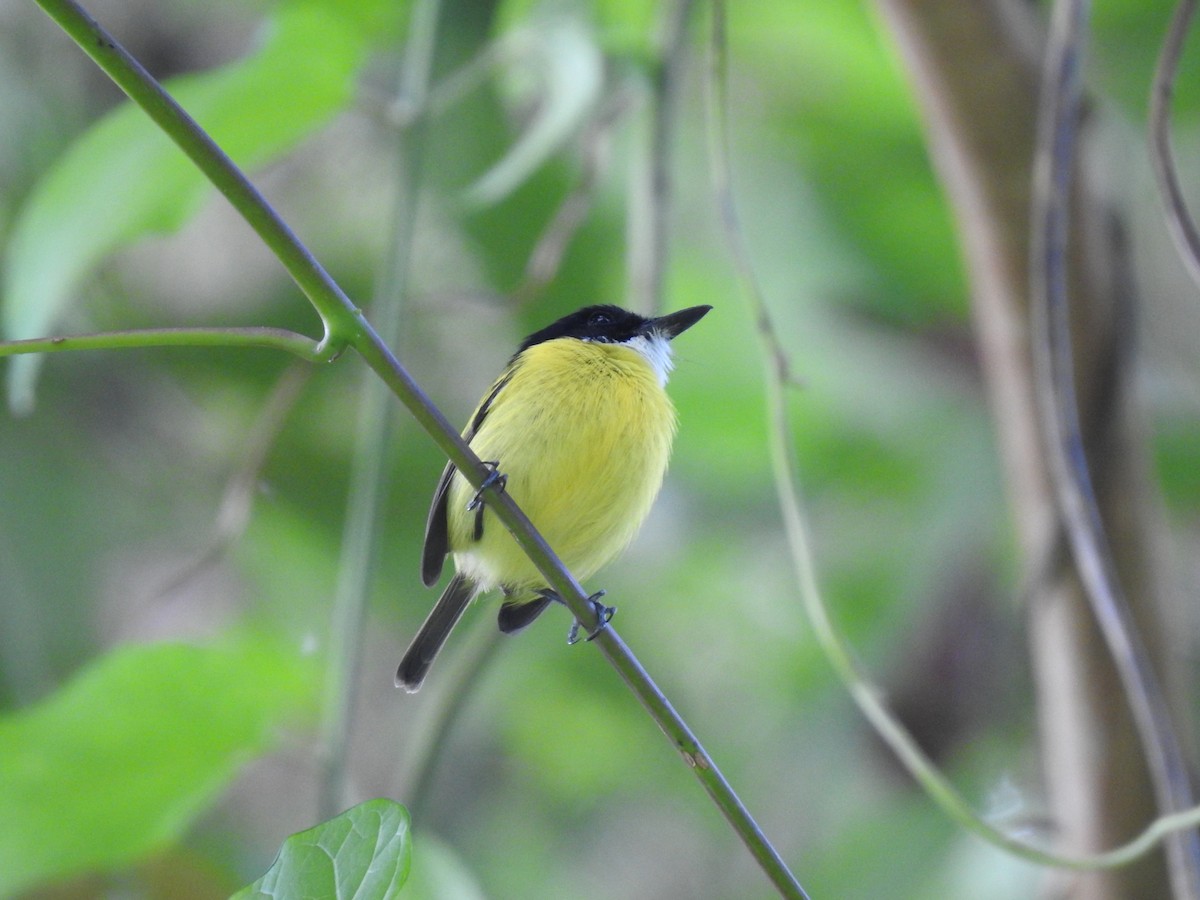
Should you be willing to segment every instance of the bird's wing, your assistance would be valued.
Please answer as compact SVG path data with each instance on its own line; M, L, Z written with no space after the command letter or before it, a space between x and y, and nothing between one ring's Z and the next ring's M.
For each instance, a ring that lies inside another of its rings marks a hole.
M432 586L440 577L446 556L449 552L448 515L447 508L450 484L457 469L453 462L448 462L442 473L434 493L427 520L424 544L422 554L422 581L427 586ZM516 363L515 359L494 384L476 410L462 436L469 443L478 432L499 393L511 379L515 371ZM475 539L482 537L482 505L480 505L475 528Z
M456 469L452 463L447 463L436 487L427 520L422 556L422 581L427 586L431 586L439 580L448 548L447 502L450 482Z

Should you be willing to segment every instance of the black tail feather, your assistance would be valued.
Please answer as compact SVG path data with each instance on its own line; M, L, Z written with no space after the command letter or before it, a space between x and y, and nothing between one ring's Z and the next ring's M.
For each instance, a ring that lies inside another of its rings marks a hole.
M476 584L460 575L455 575L438 600L411 643L398 667L395 684L411 693L418 690L435 658L476 592Z

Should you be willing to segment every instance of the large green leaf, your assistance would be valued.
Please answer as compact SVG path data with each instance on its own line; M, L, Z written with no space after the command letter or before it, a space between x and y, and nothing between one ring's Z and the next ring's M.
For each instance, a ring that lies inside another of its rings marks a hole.
M175 231L193 215L206 195L208 181L140 109L127 102L97 122L55 163L31 195L14 224L4 266L2 328L8 340L45 336L59 319L90 270L113 251L146 234ZM366 45L360 23L317 4L283 6L274 14L261 47L251 56L218 70L169 80L166 88L240 166L251 169L281 155L326 122L347 104ZM31 408L40 356L17 356L11 362L8 403L18 412Z
M235 895L233 900L257 900L261 898L295 898L299 897L366 900L386 900L397 896L408 876L411 855L410 824L407 810L392 800L374 799L347 810L338 816L287 839L274 863L264 876Z
M247 640L225 649L168 644L121 647L95 662L55 694L34 706L0 717L0 895L6 896L36 884L88 871L116 869L172 842L226 786L245 762L273 745L279 725L313 708L317 694L315 671L294 654Z

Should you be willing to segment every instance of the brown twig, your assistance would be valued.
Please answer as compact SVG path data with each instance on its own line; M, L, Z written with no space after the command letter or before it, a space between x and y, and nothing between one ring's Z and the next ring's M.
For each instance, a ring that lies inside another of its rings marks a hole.
M1149 131L1152 164L1162 196L1168 226L1185 266L1195 282L1200 286L1200 233L1188 209L1181 186L1171 143L1170 114L1174 86L1185 37L1196 6L1194 0L1180 0L1173 16L1157 63L1150 100Z
M1161 813L1179 812L1195 804L1186 763L1164 695L1120 586L1091 479L1079 420L1070 332L1067 273L1071 196L1082 91L1082 56L1086 42L1088 3L1083 0L1060 0L1055 5L1048 44L1035 157L1031 283L1033 309L1035 369L1054 487L1076 566L1130 704ZM1200 835L1193 831L1173 835L1167 845L1172 884L1178 898L1200 897Z

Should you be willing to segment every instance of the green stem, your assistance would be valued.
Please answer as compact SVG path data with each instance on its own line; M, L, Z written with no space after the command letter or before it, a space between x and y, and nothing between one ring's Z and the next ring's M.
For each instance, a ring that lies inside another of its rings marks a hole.
M807 894L693 732L658 688L633 654L610 625L602 630L595 641L610 663L638 698L665 735L669 738L715 804L771 881L781 896L790 900L808 900Z
M322 781L319 802L321 818L330 818L342 808L347 772L346 760L357 691L359 664L370 584L378 562L394 418L389 391L380 380L364 372L346 515L335 595L328 664L325 708L321 731ZM389 250L371 308L384 340L393 345L400 341L410 273L424 132L422 111L426 103L440 9L440 0L424 0L414 5L397 97L409 113L407 127L399 128L395 150L397 191L388 243Z
M0 357L24 354L87 350L190 346L195 347L252 347L282 350L310 362L329 362L334 356L330 345L284 329L264 327L181 328L142 329L0 342Z
M257 231L311 301L325 323L326 334L317 352L329 352L351 344L470 483L480 489L490 472L394 356L380 336L231 161L202 130L117 42L72 0L36 0L64 30L174 140ZM619 637L613 627L603 628L595 643L623 677L670 740L679 749L702 784L785 898L806 898L804 891L764 837L702 746ZM510 496L492 486L482 492L487 503L577 619L589 632L599 625L587 595Z

